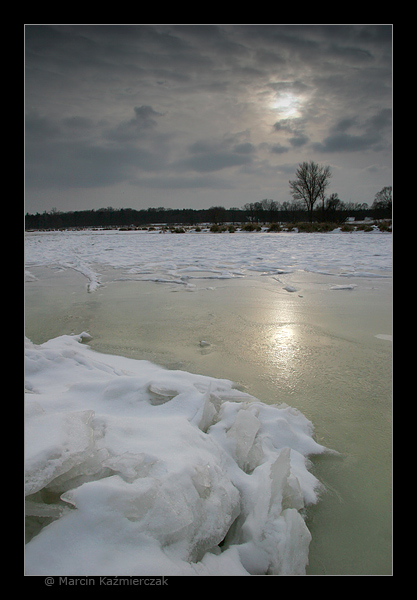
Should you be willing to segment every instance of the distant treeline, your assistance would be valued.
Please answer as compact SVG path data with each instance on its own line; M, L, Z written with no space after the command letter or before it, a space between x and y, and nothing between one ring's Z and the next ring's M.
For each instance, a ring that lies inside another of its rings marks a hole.
M27 213L25 217L25 230L36 229L86 228L93 227L117 227L130 226L139 227L153 224L182 225L197 225L203 223L230 224L247 223L291 223L309 221L308 211L298 203L278 203L272 200L264 200L259 202L249 203L241 208L233 208L227 209L222 206L214 206L208 209L174 209L161 207L137 210L129 208L116 208L112 207L88 210L63 212L53 209L47 212L32 214ZM348 218L358 221L366 218L375 219L390 219L392 215L392 206L380 206L375 201L370 209L368 204L348 203L339 202L337 208L329 204L325 207L317 207L314 211L315 220L321 222L331 222L341 224Z

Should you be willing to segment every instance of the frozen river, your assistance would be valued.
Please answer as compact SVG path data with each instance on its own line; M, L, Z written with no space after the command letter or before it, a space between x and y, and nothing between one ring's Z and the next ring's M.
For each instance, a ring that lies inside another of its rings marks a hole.
M184 373L184 382L192 374L234 381L240 389L268 405L285 403L301 412L313 425L317 444L335 450L338 454L311 452L309 471L324 487L315 501L308 502L307 475L298 474L306 506L301 512L311 536L306 574L387 574L391 572L391 469L392 305L391 234L361 233L302 234L290 233L183 234L99 231L32 233L26 235L26 336L36 345L61 335L90 333L89 346L98 352L147 361ZM250 573L251 561L243 558L242 544L230 544L228 560L236 562L233 548L239 548L241 563ZM261 433L269 419L258 416ZM85 408L98 411L95 405L89 406L87 395ZM208 569L208 554L201 562ZM42 538L38 533L28 545Z

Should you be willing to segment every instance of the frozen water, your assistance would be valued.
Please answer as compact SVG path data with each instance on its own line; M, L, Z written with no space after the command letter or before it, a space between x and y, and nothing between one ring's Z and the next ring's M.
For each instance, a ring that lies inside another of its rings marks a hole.
M57 572L83 574L85 566L99 572L152 573L155 563L161 573L226 574L305 572L311 530L309 573L390 573L390 345L391 234L209 234L163 235L140 232L30 232L26 239L27 333L37 343L68 332L91 331L96 350L153 360L168 366L236 380L265 402L285 401L300 408L314 423L320 441L344 453L336 466L322 455L314 458L314 475L308 469L307 456L316 452L311 423L288 406L268 407L234 389L228 381L165 371L156 365L97 354L76 341L88 335L53 339L40 347L27 344L27 525L30 572L46 572L46 562ZM163 526L163 499L172 497L179 506L169 514L178 516L178 529ZM126 506L112 504L110 488L126 493ZM190 513L208 535L202 538L189 521ZM318 477L328 489L317 504ZM218 513L226 504L232 518L220 519ZM239 495L236 504L231 486Z
M29 543L26 548L26 573L40 575L139 574L294 574L305 573L311 536L300 512L305 504L316 502L320 483L308 470L307 455L324 453L326 449L314 441L312 424L300 413L286 406L267 405L234 388L230 381L164 369L151 363L96 353L83 343L84 335L62 336L39 345L26 342L26 440L25 449Z
M174 284L193 291L197 280L225 280L243 277L286 275L298 270L345 277L384 278L391 276L392 235L385 233L376 233L370 236L361 232L350 234L335 232L330 234L276 233L249 234L241 232L230 235L217 235L191 232L182 237L154 232L85 231L73 232L56 232L30 233L26 235L26 259L27 279L34 277L29 268L37 266L54 265L80 272L88 279L87 288L89 292L95 291L103 282L101 271L104 265L120 270L118 278L151 281L162 284ZM292 286L282 281L285 290L291 292L296 291ZM202 235L204 239L204 251L202 251Z

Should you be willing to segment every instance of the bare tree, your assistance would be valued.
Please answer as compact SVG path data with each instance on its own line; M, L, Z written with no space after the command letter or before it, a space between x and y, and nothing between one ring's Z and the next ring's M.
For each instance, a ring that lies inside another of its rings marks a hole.
M385 187L375 195L375 199L372 205L372 208L392 209L392 186L387 186L389 187Z
M324 198L325 191L329 184L332 175L329 166L320 165L312 161L308 162L304 162L300 164L296 172L296 179L289 182L291 193L295 200L303 200L309 212L309 220L312 221L313 215L313 207L319 197Z

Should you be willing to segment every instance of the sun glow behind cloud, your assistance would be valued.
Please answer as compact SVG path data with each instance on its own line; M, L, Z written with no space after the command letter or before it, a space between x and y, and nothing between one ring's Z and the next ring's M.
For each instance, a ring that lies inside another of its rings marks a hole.
M286 119L291 118L296 118L300 116L301 102L299 98L295 95L286 91L285 93L277 93L274 97L271 102L271 108L277 113L277 117Z

